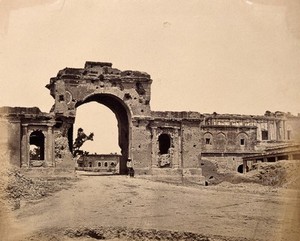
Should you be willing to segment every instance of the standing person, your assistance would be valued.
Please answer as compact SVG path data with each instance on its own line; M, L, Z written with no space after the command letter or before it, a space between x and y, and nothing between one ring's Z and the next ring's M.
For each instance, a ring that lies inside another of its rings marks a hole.
M128 157L126 165L127 167L127 173L130 177L134 177L134 171L131 159L129 158Z

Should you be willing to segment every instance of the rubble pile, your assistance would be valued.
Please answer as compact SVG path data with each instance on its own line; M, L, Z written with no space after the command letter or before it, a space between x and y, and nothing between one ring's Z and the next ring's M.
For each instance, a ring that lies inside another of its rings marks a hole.
M294 160L283 160L276 162L261 162L257 168L248 172L244 174L239 173L231 171L227 171L221 170L218 166L217 162L211 161L206 160L201 162L203 163L202 170L204 176L205 176L207 185L215 185L219 184L223 182L228 182L233 184L246 183L254 183L266 186L281 187L288 187L295 186L295 183L298 183L300 178L298 174L300 169L300 161Z
M55 192L71 186L71 178L63 177L58 177L52 178L48 177L30 178L21 173L19 169L11 167L1 171L0 184L0 190L2 194L1 199L6 203L13 209L19 209L21 206L21 201L23 202L37 200L50 195Z
M261 163L259 167L255 170L253 170L243 175L243 181L250 182L258 183L263 185L281 187L288 187L292 185L297 182L297 179L299 179L299 175L297 175L299 168L299 161L295 161L281 160L283 161Z

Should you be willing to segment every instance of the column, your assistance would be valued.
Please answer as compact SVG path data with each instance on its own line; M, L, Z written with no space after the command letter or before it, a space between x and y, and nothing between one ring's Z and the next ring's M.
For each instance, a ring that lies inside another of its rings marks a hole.
M21 167L28 167L29 165L29 159L28 146L29 142L28 135L28 125L22 125L22 132L21 149Z
M46 147L46 155L47 157L46 162L46 166L53 166L53 139L52 130L52 126L48 126L47 132Z
M247 161L245 160L243 160L243 173L244 175L247 171L246 166L247 168Z
M157 129L156 127L152 127L152 162L151 164L152 168L156 168L157 166L157 145L156 141L157 135Z
M174 158L173 161L174 161L173 166L175 168L179 168L180 164L180 159L179 155L180 151L180 146L181 148L179 138L178 129L176 129L178 128L174 129L174 140L172 140L177 142L175 143L177 147L175 148L175 152L173 158Z

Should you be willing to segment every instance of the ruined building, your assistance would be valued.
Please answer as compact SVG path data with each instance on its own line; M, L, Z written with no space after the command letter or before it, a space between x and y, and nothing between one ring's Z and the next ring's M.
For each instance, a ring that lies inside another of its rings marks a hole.
M152 111L150 107L152 78L147 73L135 71L122 71L112 67L112 63L96 62L86 62L84 68L66 68L58 72L57 76L50 79L50 83L46 86L49 90L55 101L50 113L43 113L38 108L4 107L0 108L1 139L0 144L4 157L10 160L11 164L25 168L51 167L56 168L74 167L74 160L72 156L73 126L76 116L76 109L88 102L94 101L104 105L113 111L117 118L119 131L119 145L121 149L120 166L120 173L124 173L126 169L126 162L128 158L132 159L136 174L175 174L201 176L201 160L214 160L230 169L235 170L242 164L242 157L261 154L268 148L281 144L293 143L299 139L300 117L281 112L272 113L267 111L264 115L259 116L253 115L207 114L195 112L162 112ZM30 149L31 144L37 146L35 150Z

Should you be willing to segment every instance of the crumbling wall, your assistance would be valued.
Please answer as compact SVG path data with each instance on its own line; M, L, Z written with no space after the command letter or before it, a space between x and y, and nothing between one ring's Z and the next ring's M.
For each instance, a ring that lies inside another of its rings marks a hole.
M200 121L183 121L182 126L182 167L185 168L200 168L199 163L201 156L201 139L202 135L199 127Z
M20 142L18 132L21 131L17 129L16 124L12 124L8 119L1 117L0 118L0 134L1 132L0 139L0 143L1 159L7 161L16 166L20 166ZM12 127L12 132L10 131L11 129Z
M41 112L37 107L28 108L22 107L0 107L0 124L3 135L0 139L2 151L9 160L11 164L20 167L28 167L30 158L30 134L35 130L43 132L45 138L43 147L45 150L44 155L44 159L47 165L52 165L53 157L53 142L52 144L53 138L52 128L54 124L54 120L52 120L52 116L46 113Z
M69 141L67 137L63 136L60 132L56 132L54 136L55 140L54 148L55 152L55 166L60 166L62 162L67 162L67 160L71 161L72 159L72 155L69 148Z
M135 169L137 174L149 174L149 172L151 168L151 147L152 149L151 140L151 131L148 126L149 126L149 121L147 120L139 119L135 119L133 122L132 130L131 151L131 156L133 161L134 169Z
M242 154L238 155L239 154L223 155L224 156L220 155L221 156L213 155L214 154L208 155L202 154L201 161L201 168L203 168L206 166L203 166L206 161L213 162L218 164L218 171L221 173L232 172L236 172L238 171L238 167L243 164L242 158Z
M62 114L65 116L71 116L75 117L75 108L84 103L87 99L93 95L107 94L118 98L125 102L133 115L150 116L150 109L151 85L152 81L147 73L129 70L123 71L112 68L112 63L92 62L87 62L84 69L67 68L59 71L58 75L50 80L50 84L47 85L55 99L55 105L52 111L56 114ZM107 105L103 99L103 104ZM98 103L101 103L100 98Z

